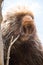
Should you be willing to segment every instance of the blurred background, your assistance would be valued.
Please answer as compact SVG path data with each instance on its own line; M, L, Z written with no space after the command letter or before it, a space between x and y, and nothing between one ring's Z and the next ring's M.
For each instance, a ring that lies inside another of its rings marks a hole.
M9 12L11 8L15 8L17 6L25 6L29 7L29 11L30 10L34 13L35 19L35 24L37 29L37 33L39 37L39 38L41 41L43 45L43 0L4 0L4 2L2 4L2 14L4 18L4 16L8 10Z

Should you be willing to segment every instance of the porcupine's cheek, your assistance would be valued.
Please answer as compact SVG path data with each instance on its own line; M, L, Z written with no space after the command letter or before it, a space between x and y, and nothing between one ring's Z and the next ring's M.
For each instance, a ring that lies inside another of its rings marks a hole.
M4 36L9 32L10 26L9 22L8 21L6 22L2 22L1 25L2 36Z

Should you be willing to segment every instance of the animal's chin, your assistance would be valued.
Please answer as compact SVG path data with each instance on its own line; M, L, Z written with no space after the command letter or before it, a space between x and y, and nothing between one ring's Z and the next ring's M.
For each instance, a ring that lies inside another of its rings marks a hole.
M27 36L24 35L20 37L20 40L23 41L27 41L29 39L29 35Z

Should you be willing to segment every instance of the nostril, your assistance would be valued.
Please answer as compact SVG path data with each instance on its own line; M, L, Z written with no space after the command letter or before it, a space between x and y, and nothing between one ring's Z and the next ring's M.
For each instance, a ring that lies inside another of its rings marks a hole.
M26 27L23 26L23 30L25 34L26 32Z
M20 29L21 35L24 35L26 33L26 29L23 25Z
M27 28L30 29L32 28L32 25L27 25Z

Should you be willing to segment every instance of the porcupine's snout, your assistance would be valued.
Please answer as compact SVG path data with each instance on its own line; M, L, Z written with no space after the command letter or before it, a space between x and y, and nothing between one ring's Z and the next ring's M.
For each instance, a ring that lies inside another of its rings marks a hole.
M34 29L34 23L33 25L34 22L31 16L27 15L23 17L22 20L22 26L21 30L22 34L21 32L22 39L21 37L22 41L24 38L24 40L28 40L29 35L33 33Z

